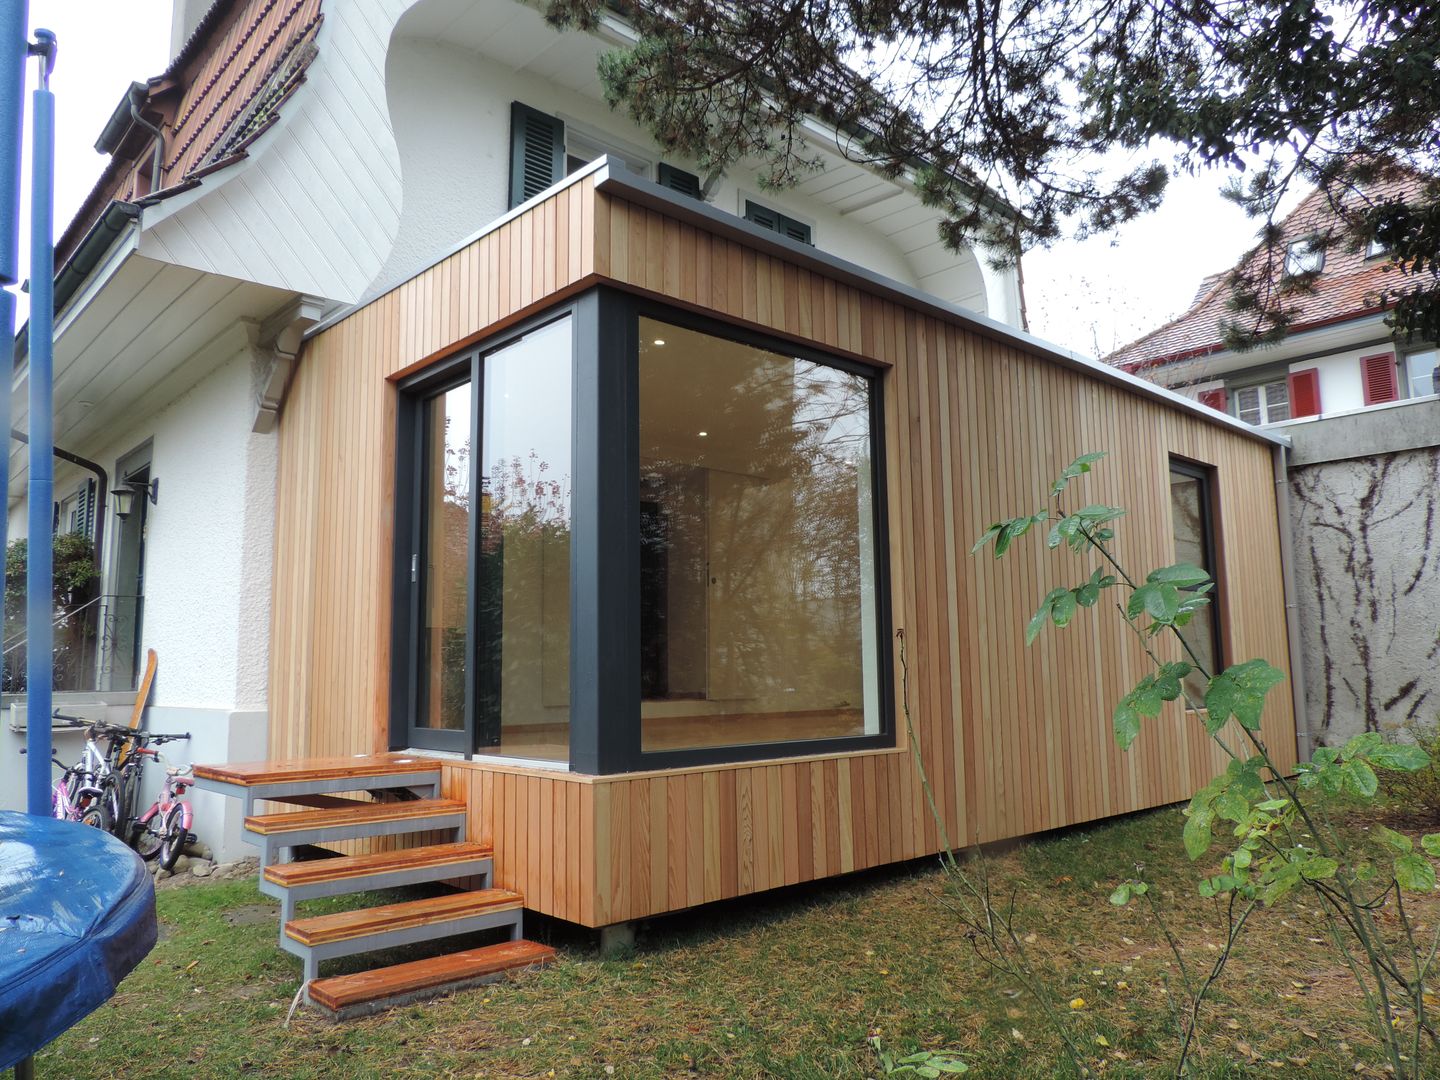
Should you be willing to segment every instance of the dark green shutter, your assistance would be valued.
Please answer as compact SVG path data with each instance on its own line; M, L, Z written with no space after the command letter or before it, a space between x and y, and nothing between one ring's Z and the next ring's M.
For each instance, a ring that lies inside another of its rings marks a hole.
M660 185L697 200L703 200L701 180L697 175L674 167L662 161L658 167L658 181Z
M565 174L564 139L564 125L562 121L517 102L512 102L511 148L512 152L509 205L512 209L558 182Z
M746 200L744 218L767 230L781 234L793 240L813 246L811 226L756 203Z

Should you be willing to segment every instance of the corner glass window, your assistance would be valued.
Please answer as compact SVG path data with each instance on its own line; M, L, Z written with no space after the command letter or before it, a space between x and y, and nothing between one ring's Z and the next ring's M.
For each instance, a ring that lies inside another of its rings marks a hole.
M1200 567L1216 577L1215 545L1209 472L1201 467L1172 458L1169 474L1175 561L1189 563ZM1198 610L1188 624L1177 631L1194 656L1183 657L1193 664L1196 658L1212 675L1219 672L1222 663L1217 606L1219 600L1217 587L1209 593L1211 602ZM1185 681L1185 694L1197 707L1202 705L1208 684L1204 676L1193 670Z
M641 749L650 752L848 738L882 733L879 607L877 593L873 385L870 376L641 317L639 327L639 416Z

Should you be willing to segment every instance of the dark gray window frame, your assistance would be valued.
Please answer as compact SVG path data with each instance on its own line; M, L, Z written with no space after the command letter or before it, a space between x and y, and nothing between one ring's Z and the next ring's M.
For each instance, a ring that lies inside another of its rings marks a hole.
M889 748L896 745L893 685L888 514L884 431L884 379L878 369L717 319L628 294L618 294L612 307L628 306L627 317L618 321L625 336L629 398L626 411L627 477L632 489L626 493L623 532L616 537L628 555L623 579L630 584L625 620L627 662L633 665L624 712L612 715L609 733L613 766L605 771L646 771L797 757L809 757L860 750ZM641 510L639 495L639 362L638 333L640 317L650 317L685 328L859 375L869 380L872 487L872 526L874 541L880 729L876 734L836 738L747 744L683 750L643 752L641 748L639 571L640 567Z
M1217 510L1217 471L1214 467L1172 454L1168 459L1167 482L1167 496L1170 474L1179 474L1196 480L1200 486L1201 536L1204 561L1202 568L1209 572L1214 584L1209 594L1212 614L1211 626L1216 669L1209 673L1213 678L1227 667L1224 625L1226 609L1222 592L1222 578L1219 557L1220 551L1216 526Z
M467 655L471 662L465 685L465 723L460 731L425 730L425 744L414 741L419 695L419 662L420 588L414 578L412 558L424 550L422 501L426 490L423 409L433 397L468 381L472 388L470 491L478 495L480 488L480 451L484 405L482 367L484 357L565 316L572 316L572 385L575 378L581 338L577 304L563 304L507 328L399 382L392 572L392 607L390 713L390 747L413 747L461 753L468 760L477 754L478 724L475 699L476 657L479 643L475 639L478 576L474 562L479 546L479 514L471 514L469 544L471 564L467 587ZM575 576L575 555L572 543L572 581ZM572 446L572 459L579 457Z
M469 379L473 388L472 445L479 448L483 418L483 357L560 318L572 319L571 696L569 769L575 773L597 775L841 753L896 746L885 454L883 376L878 369L602 285L493 335L400 382L395 483L390 714L390 746L411 747L418 688L419 590L411 580L411 556L421 550L422 408L432 396ZM656 752L642 752L640 643L639 318L647 317L864 376L870 381L870 419L880 730L872 735ZM430 739L471 758L485 749L477 746L474 663L466 684L466 723L455 739ZM467 625L475 627L477 576L472 569L467 600ZM472 491L478 491L479 452L471 453ZM471 552L478 551L478 516L471 516ZM467 652L473 659L478 647L472 636Z

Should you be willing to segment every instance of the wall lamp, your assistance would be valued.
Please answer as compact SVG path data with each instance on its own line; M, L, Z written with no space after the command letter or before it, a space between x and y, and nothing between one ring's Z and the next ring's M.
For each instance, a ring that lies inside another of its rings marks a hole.
M135 497L142 494L148 497L151 504L158 504L158 477L151 480L148 485L138 488L131 484L122 482L114 487L111 493L115 501L115 513L122 521L128 518L134 508Z

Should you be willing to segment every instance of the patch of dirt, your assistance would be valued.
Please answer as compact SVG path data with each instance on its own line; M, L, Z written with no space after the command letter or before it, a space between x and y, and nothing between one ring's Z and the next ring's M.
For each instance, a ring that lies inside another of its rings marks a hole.
M233 908L223 913L222 917L229 926L246 926L267 923L273 923L278 918L279 906L268 904L253 904Z

